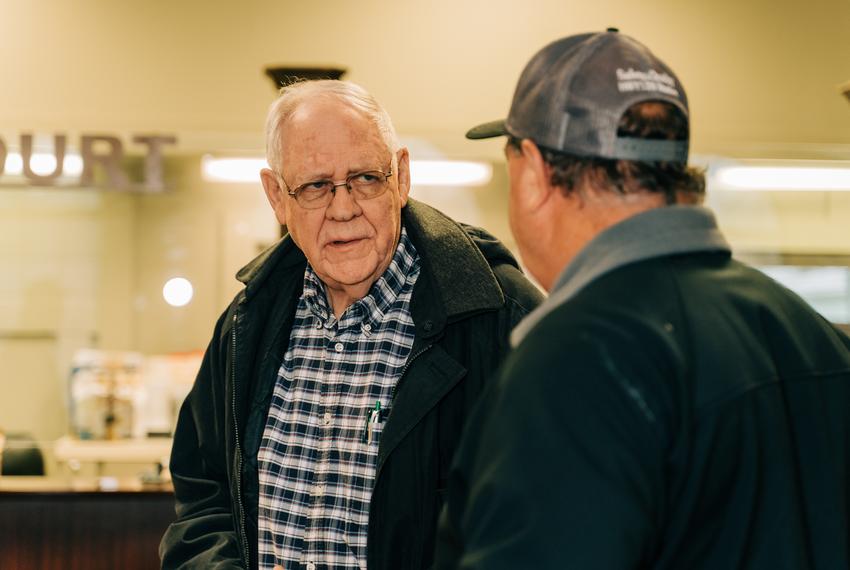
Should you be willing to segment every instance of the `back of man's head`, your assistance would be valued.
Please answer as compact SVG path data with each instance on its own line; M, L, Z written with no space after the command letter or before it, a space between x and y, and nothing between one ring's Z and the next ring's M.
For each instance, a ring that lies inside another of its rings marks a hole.
M478 126L467 133L469 139L508 135L510 144L517 146L522 139L532 139L552 167L552 182L568 193L588 183L597 190L610 190L622 194L642 192L662 193L667 203L698 203L704 194L704 178L701 173L687 167L689 140L688 104L684 89L673 71L639 42L612 29L605 32L570 36L547 45L530 60L521 75L507 119Z

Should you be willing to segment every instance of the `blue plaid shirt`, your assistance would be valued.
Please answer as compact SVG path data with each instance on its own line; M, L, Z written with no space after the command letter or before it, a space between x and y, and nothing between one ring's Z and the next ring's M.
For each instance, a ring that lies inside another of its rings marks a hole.
M404 229L389 267L371 288L368 295L354 303L336 320L327 300L324 285L308 264L305 273L303 294L299 300L288 347L276 383L259 452L259 567L266 570L278 565L288 569L366 568L367 525L381 431L391 405L393 390L408 359L414 341L414 326L410 310L411 292L420 272L420 260Z

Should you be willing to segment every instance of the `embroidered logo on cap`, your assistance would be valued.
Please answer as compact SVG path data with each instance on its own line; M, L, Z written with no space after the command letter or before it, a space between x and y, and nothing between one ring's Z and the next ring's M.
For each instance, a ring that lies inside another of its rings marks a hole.
M618 83L618 90L621 92L634 92L638 91L651 92L658 92L675 97L681 96L676 88L675 79L666 73L659 73L651 69L647 71L638 71L631 68L624 70L619 67L616 71Z

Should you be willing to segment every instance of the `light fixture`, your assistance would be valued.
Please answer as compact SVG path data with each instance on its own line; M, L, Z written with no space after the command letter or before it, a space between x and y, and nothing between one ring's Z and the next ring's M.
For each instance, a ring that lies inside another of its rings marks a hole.
M347 69L339 67L320 67L298 66L276 66L265 68L265 73L274 83L276 90L295 82L305 80L316 80L325 79L338 80L346 73Z
M56 163L56 157L51 153L33 153L30 159L31 168L34 173L40 175L48 175L55 171ZM62 177L79 177L83 169L83 163L80 155L67 153L64 158ZM23 173L23 159L20 153L16 152L9 152L6 158L4 174L15 176L21 176Z
M182 277L175 277L167 281L164 285L162 291L163 297L168 304L174 307L181 307L187 305L191 300L193 296L193 287L190 281Z
M266 160L261 158L241 158L231 157L221 158L205 155L202 159L202 175L204 180L214 182L249 183L260 183L260 170L268 167Z
M850 165L837 164L824 161L824 164L762 165L726 165L711 169L712 189L725 190L801 191L850 191Z
M411 183L415 186L453 186L470 187L486 185L492 179L492 165L483 162L440 160L412 160L410 165L411 175Z
M410 164L411 182L414 186L447 186L464 187L481 186L487 184L492 179L492 165L482 162L443 160L412 160ZM265 159L257 158L215 157L207 155L202 158L202 175L204 180L214 182L247 183L260 183L259 170L269 167Z

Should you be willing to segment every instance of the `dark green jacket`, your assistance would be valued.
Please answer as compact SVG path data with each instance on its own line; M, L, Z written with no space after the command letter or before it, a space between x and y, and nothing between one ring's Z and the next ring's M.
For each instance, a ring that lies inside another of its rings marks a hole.
M468 425L449 484L447 509L441 525L437 568L494 570L537 569L847 569L850 557L850 341L791 292L722 252L664 256L623 266L598 278L541 319L504 363L503 370Z
M413 291L411 309L416 331L411 356L399 383L381 440L368 529L368 568L394 570L427 568L432 564L437 518L442 505L448 472L464 420L508 348L508 333L542 298L536 289L523 277L510 253L488 233L458 224L426 205L411 200L402 215L409 235L421 258L422 270ZM218 322L197 379L180 412L170 466L176 494L178 520L168 528L160 548L164 568L228 568L256 566L258 494L257 455L278 370L283 359L302 286L306 259L290 239L285 239L241 271L237 278L247 284Z

